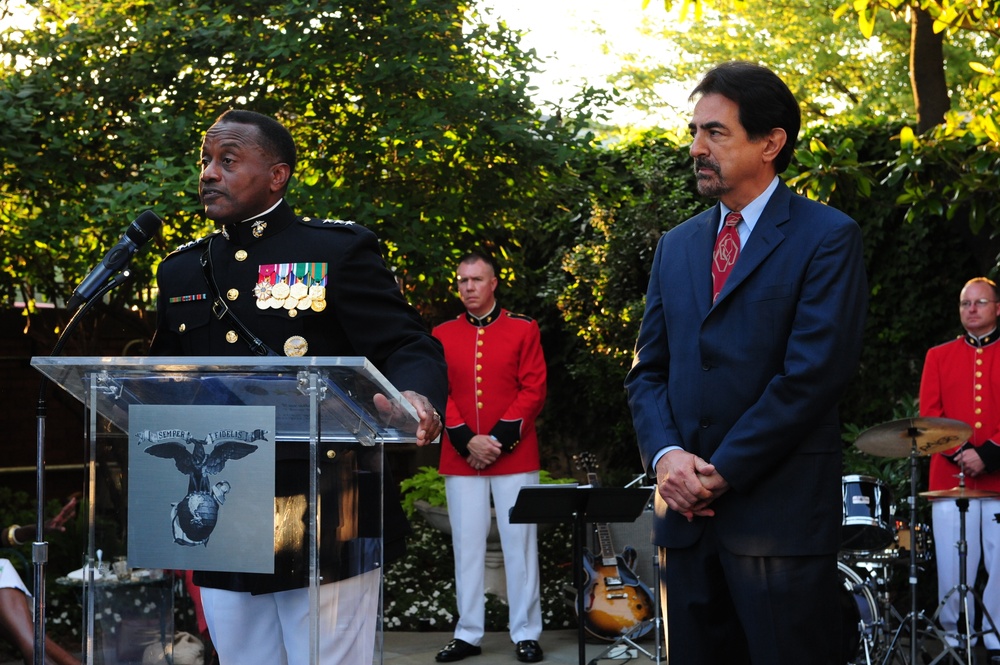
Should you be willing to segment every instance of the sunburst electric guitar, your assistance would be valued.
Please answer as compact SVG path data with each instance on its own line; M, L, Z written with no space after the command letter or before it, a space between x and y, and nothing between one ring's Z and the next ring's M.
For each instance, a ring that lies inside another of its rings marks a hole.
M600 551L596 556L588 550L584 551L583 566L586 582L584 588L583 618L585 631L593 637L603 640L612 641L652 618L654 613L653 596L648 586L637 578L632 569L636 556L635 549L627 545L620 555L615 552L608 523L594 524ZM592 454L585 452L574 457L578 467L586 472L588 484L600 487L596 472L596 460ZM633 638L641 637L652 628L652 622L648 622Z

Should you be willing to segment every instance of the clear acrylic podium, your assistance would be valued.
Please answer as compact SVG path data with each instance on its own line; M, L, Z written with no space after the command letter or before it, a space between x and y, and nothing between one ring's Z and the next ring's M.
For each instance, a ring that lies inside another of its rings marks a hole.
M268 574L275 571L275 520L283 520L281 531L291 523L306 541L303 571L310 604L310 664L319 663L318 637L327 628L317 610L321 577L343 578L382 569L384 444L415 442L418 421L414 409L366 358L357 357L35 357L31 365L85 406L87 548L75 577L82 589L84 662L117 665L135 662L135 641L173 643L172 607L156 607L156 600L134 601L147 613L146 621L130 626L120 612L122 593L155 589L159 570L203 570ZM305 491L299 512L275 509L275 459L299 463L309 476L300 482ZM381 600L377 601L373 662L382 663ZM326 498L332 486L336 500ZM120 577L111 569L117 561Z

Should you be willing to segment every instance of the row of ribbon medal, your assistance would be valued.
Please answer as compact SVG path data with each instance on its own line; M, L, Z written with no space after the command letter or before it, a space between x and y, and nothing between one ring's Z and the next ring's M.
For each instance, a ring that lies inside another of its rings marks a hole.
M323 311L326 307L327 263L284 263L260 265L258 279L254 291L257 307L262 310L273 309Z

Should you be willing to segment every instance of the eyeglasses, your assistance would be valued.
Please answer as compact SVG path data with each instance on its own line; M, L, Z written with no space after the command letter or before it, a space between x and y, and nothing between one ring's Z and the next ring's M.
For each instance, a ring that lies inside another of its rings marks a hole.
M961 309L969 309L973 304L980 308L984 307L989 304L997 302L997 301L985 299L972 300L974 301L966 300L962 300L959 304Z

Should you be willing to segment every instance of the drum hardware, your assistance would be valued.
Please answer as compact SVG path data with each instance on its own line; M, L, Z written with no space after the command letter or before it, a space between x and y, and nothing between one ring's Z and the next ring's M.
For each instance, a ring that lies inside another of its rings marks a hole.
M910 457L910 493L908 497L910 532L910 543L916 542L915 531L917 522L916 507L918 472L917 458L953 448L967 441L973 429L961 421L942 418L907 418L878 425L867 430L858 437L855 446L863 452L882 457ZM917 590L917 566L916 547L911 547L909 551L909 583L911 598L910 612L903 618L889 646L883 664L888 665L900 643L900 639L905 628L909 627L910 665L916 665L920 636L929 632L942 642L946 650L951 650L941 631L918 609ZM922 633L917 630L921 622L926 627Z
M959 648L966 656L960 662L972 665L972 643L974 638L993 633L1000 640L1000 634L995 623L975 590L968 585L966 565L968 546L966 538L966 516L970 500L1000 496L997 492L965 488L964 472L958 473L959 485L951 489L922 492L919 496L931 499L954 498L959 512L960 533L957 545L959 556L959 582L944 595L934 615L936 621L947 600L954 594L958 593L961 612L964 616L964 632L959 633L960 644ZM982 630L973 633L969 599L971 595L976 610L982 614Z
M967 441L972 432L971 427L961 421L943 418L908 418L885 423L868 429L858 437L855 446L862 451L876 456L904 458L913 454L925 456L953 448Z
M857 608L852 611L842 596L843 626L842 648L847 655L843 661L849 665L886 665L899 662L908 665L905 654L890 652L890 639L895 633L895 627L906 621L893 604L890 588L891 574L899 558L888 558L860 560L854 555L842 553L838 568L844 583L845 593L852 595Z
M989 498L1000 496L1000 493L991 491L968 488L964 488L964 474L960 473L960 485L946 490L927 491L920 493L921 497L932 499L943 498L953 498L957 500L963 500Z
M841 549L840 559L866 567L864 564L880 564L884 566L892 566L905 565L908 559L911 546L911 530L908 522L904 520L895 520L892 541L885 549L871 550L857 550ZM930 525L925 523L921 523L916 525L912 531L916 539L915 549L918 561L925 563L930 562L933 557L933 538Z
M880 601L870 583L870 579L864 579L848 565L838 561L838 572L842 582L841 604L842 618L842 654L846 665L862 664L867 665L875 662L885 627L880 610Z
M842 478L843 521L842 526L842 549L861 552L870 552L884 550L895 540L893 512L894 508L890 489L875 477L860 475L849 475Z
M933 535L929 524L921 523L912 528L905 522L897 520L896 527L898 550L903 550L908 553L911 547L915 550L918 561L929 562L933 556ZM910 539L915 537L915 541Z

